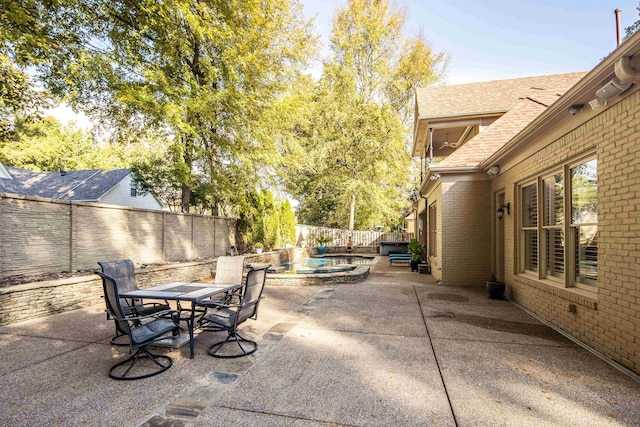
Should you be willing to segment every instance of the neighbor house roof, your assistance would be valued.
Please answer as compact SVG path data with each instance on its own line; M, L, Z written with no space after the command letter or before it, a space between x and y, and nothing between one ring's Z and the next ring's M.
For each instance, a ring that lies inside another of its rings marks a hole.
M122 169L103 171L99 169L75 171L47 172L36 172L18 168L6 166L6 171L10 174L12 179L0 179L0 192L57 199L84 201L96 201L130 173L130 169Z
M562 95L554 90L534 90L529 96L519 99L517 104L483 131L458 149L437 165L433 169L446 168L475 167L502 147Z
M416 89L416 97L417 115L419 119L427 118L450 117L506 112L513 108L521 99L527 96L534 90L555 90L562 94L576 83L580 78L584 76L585 72L569 73L500 80L445 86L435 86Z

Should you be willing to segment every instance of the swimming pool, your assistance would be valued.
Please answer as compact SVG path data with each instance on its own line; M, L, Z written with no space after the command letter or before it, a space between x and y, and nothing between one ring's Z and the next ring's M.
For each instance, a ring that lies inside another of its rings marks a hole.
M332 255L328 256L308 258L304 258L291 262L284 263L272 266L267 272L271 273L310 274L319 273L334 273L354 270L358 265L369 265L374 258L373 257L348 255Z

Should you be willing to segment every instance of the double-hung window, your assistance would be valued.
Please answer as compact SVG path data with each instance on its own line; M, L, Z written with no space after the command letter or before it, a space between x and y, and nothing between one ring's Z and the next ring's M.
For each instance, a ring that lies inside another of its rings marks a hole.
M559 279L564 280L565 264L564 203L564 173L561 171L542 179L542 184L544 221L542 226L544 243L544 264L543 277Z
M537 274L538 270L538 229L537 196L537 183L531 183L521 188L521 247L521 262L522 270Z
M593 159L580 163L570 168L571 182L571 228L573 240L572 244L574 252L572 256L574 263L574 281L577 286L581 285L592 286L597 285L598 234L597 213L597 159Z
M569 287L582 287L588 289L597 285L597 244L598 234L597 211L597 161L593 156L565 165L544 175L537 177L532 181L522 183L519 188L520 228L520 273L535 274L538 278L551 280Z

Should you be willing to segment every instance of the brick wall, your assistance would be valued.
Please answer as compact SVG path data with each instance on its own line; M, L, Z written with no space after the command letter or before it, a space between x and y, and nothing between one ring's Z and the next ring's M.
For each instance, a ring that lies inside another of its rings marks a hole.
M464 181L452 182L442 181L441 223L441 229L446 230L446 238L441 242L442 248L442 284L452 286L478 286L484 284L491 274L491 253L490 212L489 205L490 199L488 181Z
M516 184L524 178L535 176L547 169L561 165L591 150L596 150L598 162L598 286L594 293L555 285L528 276L518 275L516 270L517 244L517 210L504 218L506 231L505 256L506 281L511 298L590 346L635 372L640 373L640 147L638 141L640 137L640 92L635 92L547 145L500 175L492 181L492 191L505 188L505 200L515 202ZM569 312L569 304L576 304L576 313Z
M138 209L116 206L64 201L11 195L0 193L0 278L18 275L29 275L96 268L99 260L131 259L137 264L212 258L226 253L234 243L235 220L226 218L216 218L197 215Z
M426 196L425 210L427 211L427 217L429 214L429 207L435 204L437 206L436 213L436 239L435 246L430 234L426 222L423 226L427 227L424 232L427 233L427 248L429 255L429 263L431 267L432 276L437 280L442 280L443 258L443 240L442 238L443 234L442 229L443 231L443 202L442 204L443 196L442 184L440 183L431 189L431 190ZM434 245L436 256L431 256L432 245ZM419 212L419 215L423 215L423 212ZM432 219L428 219L428 223Z

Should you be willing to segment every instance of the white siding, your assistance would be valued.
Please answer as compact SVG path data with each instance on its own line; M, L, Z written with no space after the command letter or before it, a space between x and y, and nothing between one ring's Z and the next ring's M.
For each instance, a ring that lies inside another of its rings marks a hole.
M147 209L162 210L163 207L152 195L148 194L141 195L140 193L135 197L131 197L131 183L132 179L130 174L129 174L115 186L101 197L98 201L101 203L119 205Z
M12 179L11 175L8 172L4 166L0 162L0 179Z

